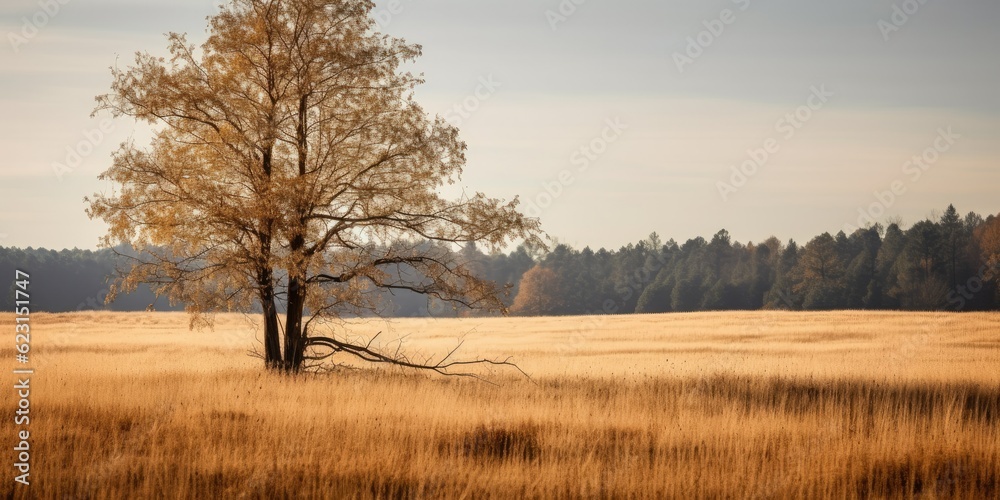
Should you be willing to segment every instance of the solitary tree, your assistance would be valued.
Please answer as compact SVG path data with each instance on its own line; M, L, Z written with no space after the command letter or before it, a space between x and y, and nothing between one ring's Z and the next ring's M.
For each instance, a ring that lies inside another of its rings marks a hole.
M539 244L539 222L517 212L517 199L506 202L477 193L448 200L440 190L460 178L467 149L456 129L439 117L431 119L412 98L421 79L399 68L420 55L420 46L378 33L369 14L374 4L367 0L232 0L209 20L209 37L200 48L188 43L184 34L168 34L169 59L140 52L131 67L113 70L111 93L97 97L96 113L104 111L150 123L155 135L148 148L125 142L101 177L116 188L88 199L88 216L106 221L110 228L102 243L109 247L124 242L142 251L140 259L123 269L109 297L145 282L173 300L185 303L196 321L213 311L262 309L264 318L264 356L267 367L297 372L308 357L323 358L346 352L369 361L394 363L446 372L458 365L450 360L416 362L316 328L326 319L375 311L380 290L409 290L458 305L502 312L501 288L470 273L449 246L473 241L495 249L520 238ZM286 313L283 328L279 323L279 309Z

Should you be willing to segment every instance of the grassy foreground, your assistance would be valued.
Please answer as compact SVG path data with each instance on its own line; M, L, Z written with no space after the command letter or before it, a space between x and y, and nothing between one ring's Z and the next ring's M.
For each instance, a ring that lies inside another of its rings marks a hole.
M352 332L389 341L407 335L403 349L428 355L446 353L463 337L461 357L512 355L534 381L504 371L489 374L498 384L387 371L350 371L290 378L263 372L260 361L245 355L255 344L256 325L237 315L219 316L214 331L189 332L185 315L169 313L85 313L32 316L32 486L15 485L9 464L0 498L295 498L299 497L400 498L566 497L771 498L1000 498L1000 314L808 313L757 312L574 318L371 321L344 325ZM8 383L3 402L0 432L4 443L13 443L15 399ZM13 332L13 316L0 314L4 327ZM2 355L13 366L14 351L7 346Z

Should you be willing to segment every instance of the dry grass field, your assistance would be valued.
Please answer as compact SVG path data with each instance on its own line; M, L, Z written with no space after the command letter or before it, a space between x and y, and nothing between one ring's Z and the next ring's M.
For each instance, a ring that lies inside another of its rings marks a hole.
M508 370L486 374L497 384L389 370L348 370L290 378L263 372L260 361L245 354L253 345L257 326L240 315L219 316L214 331L188 331L186 315L169 313L32 315L32 486L15 488L9 472L0 492L2 498L577 498L1000 498L1000 314L810 313L756 312L576 318L369 321L347 324L351 332L390 341L405 336L404 350L431 355L447 352L463 339L461 357L512 355L533 381ZM15 402L7 383L0 428L10 464ZM12 333L13 316L0 316ZM15 352L8 346L2 356L12 360Z

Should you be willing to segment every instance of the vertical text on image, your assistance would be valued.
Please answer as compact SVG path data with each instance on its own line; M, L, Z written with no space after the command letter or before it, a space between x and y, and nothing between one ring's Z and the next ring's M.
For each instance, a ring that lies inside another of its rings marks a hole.
M14 466L16 472L14 478L16 482L25 485L29 485L30 465L30 433L28 429L30 422L30 383L33 370L27 367L31 348L30 321L30 274L16 269L13 289L15 302L15 359L18 364L13 372L17 378L14 385L15 395L18 402L15 409L14 422L17 427L15 442L18 444L13 448L15 457Z

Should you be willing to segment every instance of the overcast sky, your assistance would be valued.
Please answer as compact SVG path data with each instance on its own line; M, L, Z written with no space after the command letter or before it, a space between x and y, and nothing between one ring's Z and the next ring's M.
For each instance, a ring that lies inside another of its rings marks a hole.
M1000 213L1000 56L1000 3L995 0L843 0L839 1L763 0L666 1L662 0L401 0L377 3L374 13L386 32L423 45L424 55L409 69L426 75L417 97L427 110L457 123L470 150L462 188L508 199L519 195L529 213L540 216L547 234L578 247L617 247L657 231L664 239L709 236L725 227L736 241L760 241L771 235L802 242L819 233L857 225L861 211L879 220L897 216L909 225L953 203L961 212ZM109 153L128 136L142 137L132 121L90 116L95 95L108 91L111 65L130 63L135 50L164 54L163 32L186 32L195 43L205 39L205 19L219 2L199 1L49 0L60 8L50 16L36 0L5 0L0 7L0 159L0 246L94 249L105 228L84 215L83 196L106 189L95 177L109 166Z

